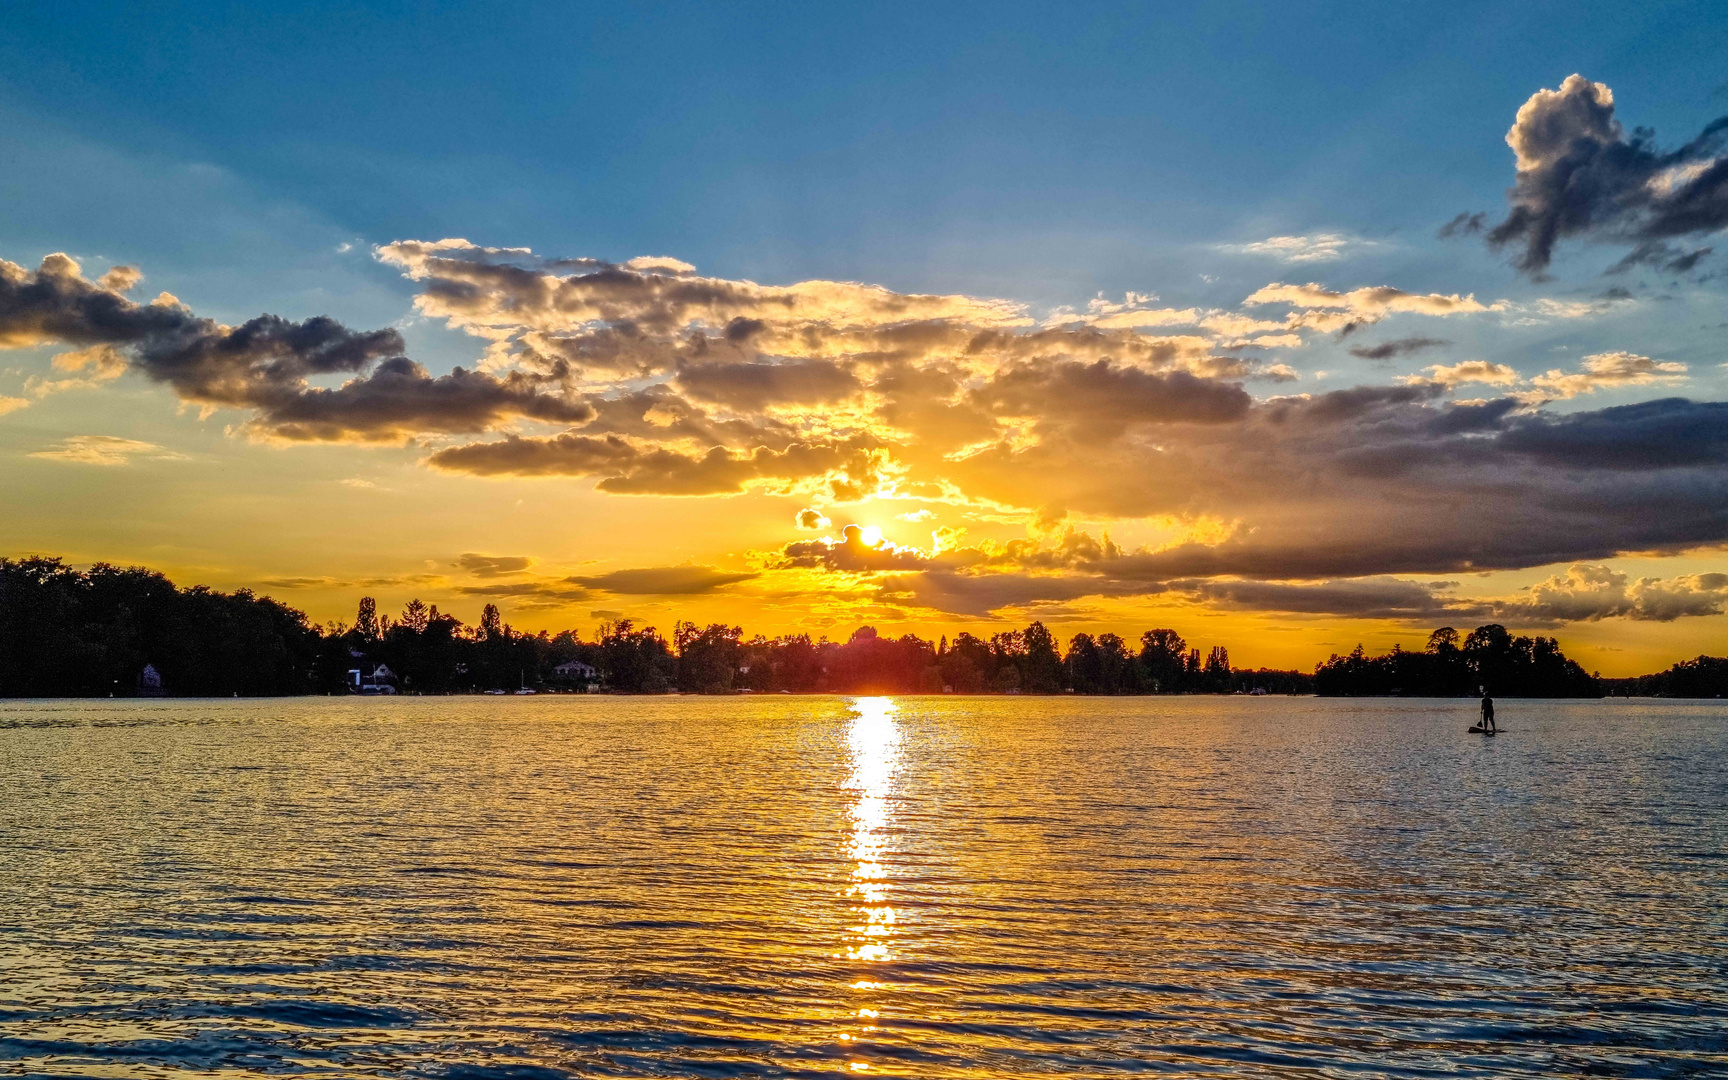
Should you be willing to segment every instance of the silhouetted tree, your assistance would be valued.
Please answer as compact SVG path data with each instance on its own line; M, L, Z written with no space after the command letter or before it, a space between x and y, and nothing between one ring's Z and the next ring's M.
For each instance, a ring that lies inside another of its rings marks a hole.
M673 686L676 664L665 639L652 627L636 630L632 621L625 619L605 624L601 627L599 657L602 674L612 689L627 693L663 692Z
M1683 698L1728 698L1728 657L1701 656L1677 663L1663 672L1630 678L1602 680L1606 690L1614 696L1645 696Z
M693 623L685 621L675 625L674 640L679 656L677 682L679 689L686 692L723 693L732 690L739 658L739 643L742 629L715 623L700 631Z
M366 596L360 599L352 632L362 643L369 644L375 643L382 635L376 609L376 603L374 597Z
M1142 635L1139 660L1142 671L1153 693L1173 693L1182 690L1186 673L1185 655L1188 643L1173 629L1153 629Z
M1493 695L1515 697L1593 697L1603 692L1594 677L1563 655L1555 638L1514 636L1499 624L1487 624L1469 633L1460 649L1456 631L1443 627L1429 637L1427 650L1416 654L1396 647L1387 655L1368 658L1360 645L1346 657L1333 656L1316 668L1316 691L1323 695L1369 696L1394 694L1432 696L1472 695L1484 688Z

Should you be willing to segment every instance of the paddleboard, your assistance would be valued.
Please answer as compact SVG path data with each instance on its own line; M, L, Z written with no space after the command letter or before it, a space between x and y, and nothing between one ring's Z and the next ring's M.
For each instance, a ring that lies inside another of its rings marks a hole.
M1498 733L1494 730L1488 730L1479 724L1469 728L1468 733L1480 733L1488 735L1493 735Z

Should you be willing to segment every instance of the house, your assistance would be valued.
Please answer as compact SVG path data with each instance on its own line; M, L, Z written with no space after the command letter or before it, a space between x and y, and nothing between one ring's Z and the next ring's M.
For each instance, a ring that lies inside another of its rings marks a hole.
M571 660L556 666L551 670L555 681L585 686L591 692L597 691L599 683L599 672L595 667L578 660Z
M348 683L351 692L364 695L393 695L397 693L396 685L397 675L382 662L375 664L364 663L359 667L348 671Z

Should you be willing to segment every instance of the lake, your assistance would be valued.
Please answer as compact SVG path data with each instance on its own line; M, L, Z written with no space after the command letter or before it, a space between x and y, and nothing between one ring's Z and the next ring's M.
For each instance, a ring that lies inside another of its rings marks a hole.
M1380 1076L1728 1076L1728 706L1716 701L1499 702L1500 737L1469 736L1474 701L1247 698L564 697L0 702L0 1074L113 1077L305 1075L540 1079L569 1076Z

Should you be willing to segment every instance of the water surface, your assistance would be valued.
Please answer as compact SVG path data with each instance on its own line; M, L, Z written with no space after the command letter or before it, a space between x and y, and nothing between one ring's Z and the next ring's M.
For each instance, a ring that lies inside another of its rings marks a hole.
M1720 702L1501 702L1503 736L1469 737L1473 702L1202 699L733 697L0 702L0 1073L64 1076L978 1076L1728 1076L1728 711Z

